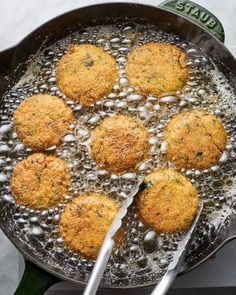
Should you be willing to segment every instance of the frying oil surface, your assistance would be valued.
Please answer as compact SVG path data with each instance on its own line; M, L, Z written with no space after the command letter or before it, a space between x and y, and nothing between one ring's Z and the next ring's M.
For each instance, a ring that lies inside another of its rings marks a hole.
M198 227L191 251L191 260L199 256L215 241L220 224L225 220L231 209L235 192L235 174L234 169L236 154L236 139L233 125L235 121L235 113L234 95L225 78L208 58L202 55L198 48L182 41L179 37L161 32L154 27L120 23L113 26L88 28L74 33L38 54L27 72L11 90L5 94L1 109L2 125L0 129L0 151L1 217L14 236L15 235L41 259L44 264L53 266L60 275L64 273L74 279L86 282L94 262L83 259L64 248L58 229L59 216L66 203L76 196L91 191L108 195L119 203L135 188L139 175L144 175L160 167L172 167L165 161L166 145L163 138L163 131L168 121L176 114L186 110L204 109L217 115L221 120L228 133L228 145L218 164L205 171L191 170L181 170L198 189L200 197L205 203L203 216ZM17 163L31 153L18 140L12 126L12 116L18 104L28 96L39 93L49 93L64 98L57 87L55 73L56 64L66 51L68 44L94 44L104 49L116 59L119 75L111 93L102 101L98 101L93 107L84 110L78 102L66 101L74 112L76 120L69 133L63 138L60 148L52 147L45 152L54 153L65 160L71 172L72 178L70 193L58 207L43 212L31 210L15 204L11 196L9 185L12 170ZM115 250L105 273L103 282L103 286L121 286L149 284L161 278L178 247L178 242L182 235L158 235L153 231L146 228L138 219L133 207L124 222L126 226L126 233L121 248ZM138 173L127 173L121 176L113 175L109 176L107 171L97 169L90 156L89 148L91 132L105 117L117 114L128 114L140 118L150 133L151 159L140 164ZM190 71L188 83L182 92L178 92L176 96L170 96L159 99L151 95L145 98L129 87L125 72L125 64L128 54L132 48L151 41L175 44L186 52L189 58L188 65Z

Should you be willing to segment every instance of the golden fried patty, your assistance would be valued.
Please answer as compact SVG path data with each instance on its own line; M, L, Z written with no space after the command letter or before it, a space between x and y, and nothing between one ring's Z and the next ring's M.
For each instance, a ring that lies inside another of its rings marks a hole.
M116 72L116 67L115 60L108 54L101 49L93 45L76 45L78 46L71 45L68 49L68 53L62 57L57 67L57 82L60 89L67 97L75 101L80 101L82 105L87 107L102 98L110 92L115 81L117 73Z
M14 121L14 127L17 133L18 138L25 146L37 151L43 150L51 146L59 144L60 140L66 133L68 129L69 125L73 120L73 115L71 110L63 101L56 97L44 94L41 94L30 97L26 99L19 105L14 114L13 123Z
M117 116L106 118L93 132L91 138L91 150L92 156L99 167L106 169L111 173L118 173L118 174L134 170L137 165L148 157L149 149L149 134L140 120L129 116L117 115Z
M59 225L60 233L67 247L72 250L85 257L93 259L96 258L108 230L113 220L118 212L118 208L112 200L105 196L92 193L88 195L84 195L74 198L71 203L68 203L61 215Z
M147 226L152 228L160 233L173 233L186 230L190 227L197 211L199 202L197 191L187 179L179 173L173 170L164 169L166 170L159 169L155 172L147 176L144 181L144 189L138 194L137 205L138 214L142 222Z
M188 77L187 58L184 52L183 52L178 48L172 45L165 43L147 43L135 49L129 54L126 66L126 74L130 84L135 90L144 95L148 95L151 94L159 97L167 95L175 94L177 90L181 90L187 82Z
M215 116L202 111L192 111L179 114L172 119L168 124L165 131L165 137L167 144L167 159L172 162L178 167L183 168L190 168L203 169L208 168L216 163L221 156L227 142L227 135L221 122Z
M23 205L36 210L43 210L51 208L57 205L67 193L68 188L70 181L70 176L63 160L51 155L47 155L40 153L35 153L17 164L13 172L11 180L11 190L17 204Z

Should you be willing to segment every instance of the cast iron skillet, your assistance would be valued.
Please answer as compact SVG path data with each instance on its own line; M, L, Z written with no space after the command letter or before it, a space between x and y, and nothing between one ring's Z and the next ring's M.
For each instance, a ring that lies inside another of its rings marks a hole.
M57 40L66 36L72 31L87 26L114 23L117 19L121 20L134 19L141 23L147 23L156 25L164 31L168 33L173 33L180 36L187 41L197 43L203 48L207 56L211 57L213 60L220 59L221 63L217 63L219 68L226 76L231 78L231 85L236 90L236 62L234 58L224 45L224 31L220 22L210 12L199 6L187 0L179 1L173 0L163 2L160 7L156 7L130 3L113 3L90 6L67 13L50 21L29 35L15 47L0 53L0 98L9 86L9 77L18 77L24 72L27 67L27 61L31 55L35 54L42 45L46 47ZM7 236L24 256L26 264L25 271L21 282L15 294L41 294L53 284L61 280L69 280L77 283L81 283L58 273L49 265L44 265L36 255L31 253L29 249L24 248L20 241L14 236L4 224L4 220L1 216L0 225L2 229ZM181 274L192 269L206 260L226 243L236 237L236 216L232 213L219 229L217 233L217 237L214 244L206 248L205 244L201 254L193 259L189 259L182 269Z

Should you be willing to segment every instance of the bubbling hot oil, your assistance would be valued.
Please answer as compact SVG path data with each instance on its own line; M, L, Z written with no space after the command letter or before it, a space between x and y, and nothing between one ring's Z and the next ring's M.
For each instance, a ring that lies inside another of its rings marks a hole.
M0 151L1 217L12 233L46 265L52 266L60 274L64 274L75 280L86 282L93 266L93 262L82 258L65 248L58 229L60 214L66 204L74 197L91 191L108 195L120 205L137 184L139 175L145 175L160 167L173 167L165 161L166 145L163 138L163 132L168 121L179 112L195 109L204 109L217 115L223 123L228 133L228 145L219 162L208 170L200 171L194 169L181 171L198 189L200 197L205 203L204 211L196 232L188 261L200 256L203 248L207 249L215 240L221 225L232 210L235 187L235 174L234 169L236 154L236 140L234 127L236 110L234 94L226 79L218 70L214 63L202 53L195 45L186 43L177 36L164 33L152 26L145 26L132 23L119 23L113 26L91 27L74 33L40 52L35 58L25 74L12 89L5 94L0 111L2 120L0 131ZM15 204L10 191L10 179L14 166L32 152L20 143L12 127L12 117L16 108L26 97L40 93L49 93L65 99L66 97L58 90L55 73L56 65L67 49L68 45L73 44L94 44L102 48L115 58L119 75L112 90L104 100L98 101L90 109L83 109L79 103L68 100L66 102L73 110L76 120L70 127L70 131L62 140L61 147L51 147L46 152L55 154L66 161L72 176L72 183L67 197L55 208L43 211L35 211ZM140 221L133 205L124 222L126 226L125 237L120 248L115 250L111 258L102 283L105 287L114 286L143 285L156 282L162 276L178 247L178 242L184 234L159 235L144 226ZM98 170L90 155L89 148L91 131L106 117L116 114L127 114L140 117L150 134L151 158L139 165L137 173L127 173L123 175L109 175L106 170ZM182 91L177 92L176 96L170 96L159 99L152 95L145 98L129 86L125 71L126 56L133 48L147 42L167 42L183 49L189 57L188 66L190 71L188 83Z

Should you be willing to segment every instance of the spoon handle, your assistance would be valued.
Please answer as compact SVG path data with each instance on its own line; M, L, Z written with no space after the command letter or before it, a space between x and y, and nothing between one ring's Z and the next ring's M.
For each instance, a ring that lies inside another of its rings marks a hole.
M104 270L106 266L111 255L112 250L114 245L114 240L112 239L105 239L104 243L98 256L92 272L88 282L84 291L83 295L95 295L99 286L101 280L103 275Z
M171 286L175 279L183 263L186 256L187 251L185 249L181 254L179 258L180 259L174 262L176 263L171 265L173 266L170 268L170 266L160 282L155 288L151 294L152 295L165 295Z
M179 242L178 249L178 250L175 254L171 263L170 263L168 268L165 274L160 282L155 288L151 294L152 295L165 295L169 289L171 285L175 279L183 263L186 256L193 237L195 229L202 211L203 207L203 203L200 203L199 208L193 223L183 239Z

